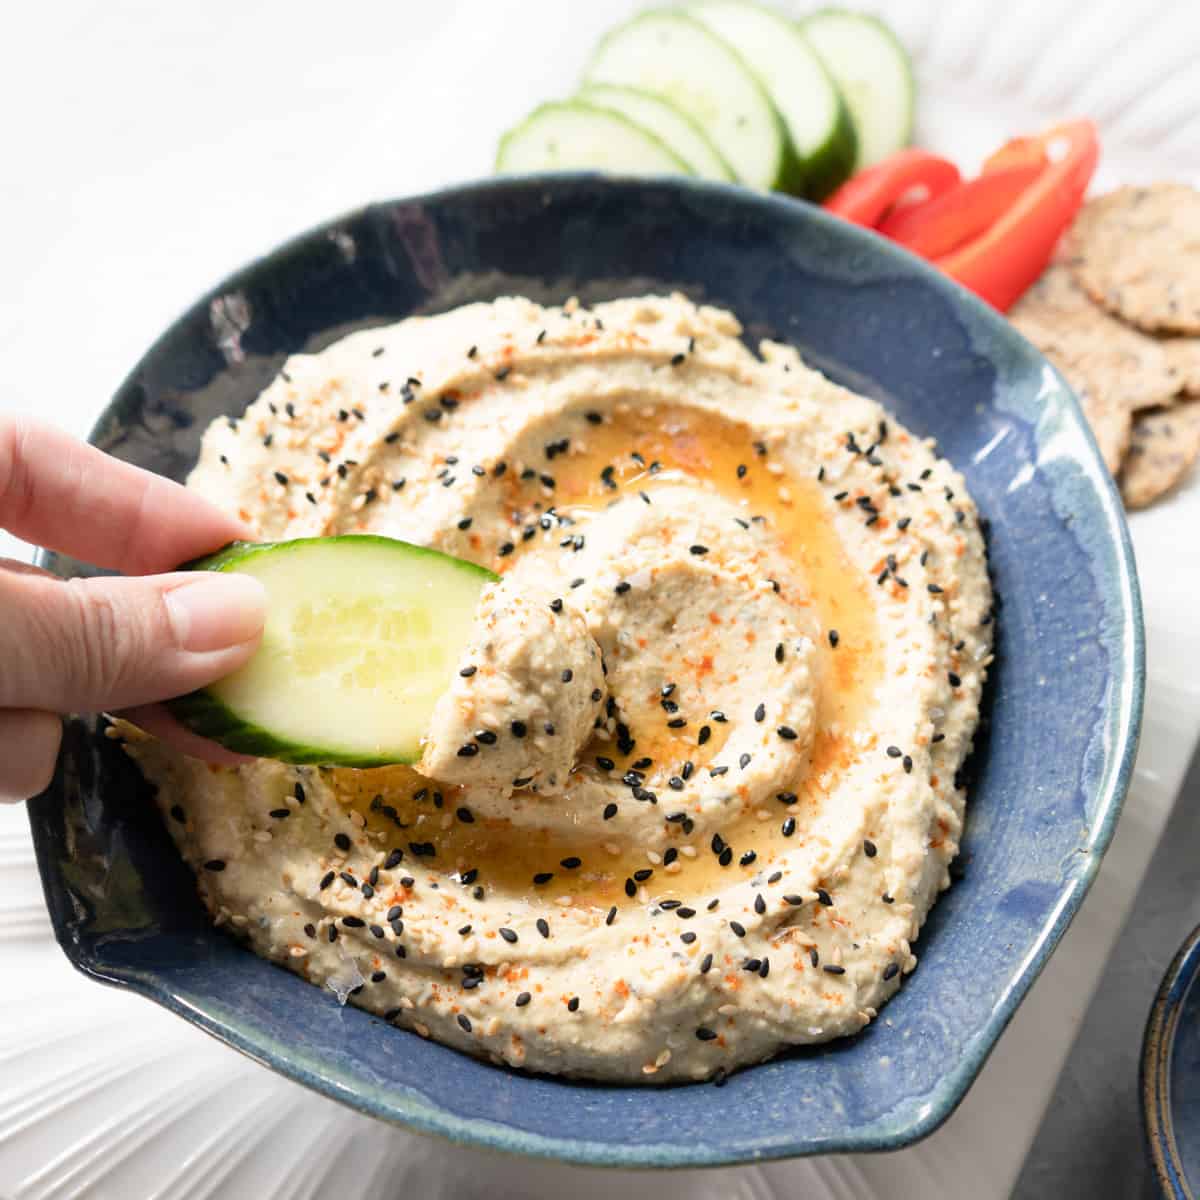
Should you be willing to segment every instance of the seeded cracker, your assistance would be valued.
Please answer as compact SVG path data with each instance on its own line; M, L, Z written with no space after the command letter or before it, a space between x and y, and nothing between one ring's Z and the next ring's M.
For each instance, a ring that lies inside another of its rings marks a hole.
M1169 410L1152 411L1139 415L1134 424L1130 447L1120 479L1122 497L1129 508L1145 507L1172 488L1186 476L1200 454L1200 400L1185 400Z
M1149 332L1200 334L1200 193L1186 185L1161 183L1145 187L1124 187L1086 204L1075 221L1070 237L1070 261L1077 280L1094 300L1118 316Z
M1168 364L1175 375L1181 392L1187 396L1200 396L1200 338L1184 337L1164 338L1160 343L1166 356Z
M1062 264L1050 267L1013 310L1010 317L1019 331L1037 346L1061 370L1078 395L1109 470L1116 475L1129 440L1133 410L1166 404L1179 389L1179 380L1159 342L1115 320L1088 299Z

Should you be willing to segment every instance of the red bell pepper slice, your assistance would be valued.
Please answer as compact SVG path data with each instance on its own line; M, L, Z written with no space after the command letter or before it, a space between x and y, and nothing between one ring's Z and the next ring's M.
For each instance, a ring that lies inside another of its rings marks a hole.
M857 224L873 228L895 203L907 193L917 188L925 190L929 198L939 195L960 181L958 167L948 160L919 149L906 149L901 151L858 173L837 189L824 203L825 209Z
M1051 129L1034 140L1047 152L1056 142L1065 142L1065 153L1056 161L1052 161L990 228L952 253L934 259L935 265L1001 311L1006 311L1039 276L1049 262L1058 241L1076 215L1099 158L1099 143L1094 123L1082 119Z
M1013 138L987 158L982 167L983 174L1018 166L1035 165L1042 168L1050 163L1042 138L1034 136Z
M993 169L972 180L962 182L924 203L897 207L879 223L879 232L925 258L932 259L949 253L988 228L1008 209L1045 168L1043 163L1032 162Z

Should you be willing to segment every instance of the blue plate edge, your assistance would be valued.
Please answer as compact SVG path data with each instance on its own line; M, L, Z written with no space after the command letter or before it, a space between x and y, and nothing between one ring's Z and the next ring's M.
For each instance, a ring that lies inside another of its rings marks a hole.
M1139 1066L1139 1089L1146 1155L1165 1195L1178 1200L1193 1200L1193 1194L1176 1147L1173 1116L1169 1099L1172 1052L1177 1019L1184 1003L1200 972L1200 925L1181 944L1164 974L1147 1017Z

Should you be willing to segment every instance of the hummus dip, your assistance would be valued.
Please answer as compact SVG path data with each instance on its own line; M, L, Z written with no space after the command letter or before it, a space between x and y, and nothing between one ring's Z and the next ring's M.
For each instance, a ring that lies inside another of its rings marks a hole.
M405 1029L511 1066L605 1080L662 1082L711 1078L795 1044L820 1042L862 1030L917 963L911 947L957 853L965 803L958 772L970 750L991 650L992 601L979 518L958 472L871 400L828 382L785 345L744 346L735 317L673 295L549 309L514 297L352 334L318 354L294 356L242 419L214 422L188 485L249 522L264 540L366 531L418 542L484 564L504 577L485 591L464 660L446 663L447 694L436 708L420 766L362 770L290 766L267 760L221 769L188 758L126 724L116 729L150 781L212 916L260 953Z

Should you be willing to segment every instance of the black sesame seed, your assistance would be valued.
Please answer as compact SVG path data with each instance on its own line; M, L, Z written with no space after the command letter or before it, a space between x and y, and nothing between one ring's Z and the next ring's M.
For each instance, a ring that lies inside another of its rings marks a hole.
M708 547L701 544L694 544L689 547L689 552L694 555L699 556L706 555L709 551Z
M338 931L336 925L330 924L328 928L328 941L331 943L335 942L338 938Z
M305 923L304 930L306 934L310 939L316 937L316 928L314 924L310 923Z
M890 894L886 892L882 894L881 898L883 902L890 905L894 903L894 898Z
M540 872L533 875L532 880L535 885L543 885L551 881L553 877L553 872Z
M913 766L913 760L909 755L905 755L902 760L902 764L903 768L906 773L911 773Z
M736 921L732 920L728 923L731 929L737 937L744 938L746 934L746 931L743 925Z
M354 875L349 872L344 871L339 873L342 880L350 887L357 889L358 885L358 882Z
M578 857L572 855L560 860L560 865L565 869L573 870L579 868L582 864L582 860Z
M560 678L563 683L570 683L573 679L573 671L569 668L567 668L562 671Z
M364 883L361 888L364 898L371 899L375 895L374 887L368 883Z
M319 890L325 890L330 886L336 877L335 871L328 871L319 884Z
M624 888L626 895L631 898L635 897L637 892L637 886L632 878L627 878L625 881Z
M874 842L869 839L864 839L863 846L864 854L869 858L874 858L877 853L877 848Z
M697 934L693 931L686 931L680 935L680 940L685 944L689 945L693 943L697 940Z
M766 903L764 898L761 894L757 894L755 898L754 905L755 912L759 915L765 914L766 910Z
M695 1035L698 1040L705 1041L710 1041L716 1039L718 1035L715 1031L707 1027L702 1026L695 1029Z
M571 1013L577 1012L580 1006L580 1001L578 996L570 998L567 1004L568 1011L573 1012Z
M285 808L280 808L269 811L269 817L276 819L284 819L290 816L291 809Z
M788 816L781 825L781 833L783 837L790 837L794 834L796 827L796 822L794 817Z
M457 1022L464 1031L468 1033L472 1032L472 1025L468 1017L464 1014L458 1014L457 1018Z
M796 740L798 736L797 732L792 727L785 725L780 725L776 731L780 738L786 740Z
M531 993L524 991L517 995L514 1002L516 1007L523 1007L529 1004L532 999Z
M469 808L463 806L456 809L456 816L460 822L468 824L474 823L474 817Z
M816 891L818 901L822 906L829 907L833 907L833 901L828 891L822 888L817 888Z
M614 590L615 594L622 595L628 592L631 588L631 584L626 581L620 581L615 585Z
M894 745L889 745L886 749L887 756L893 758L898 758L902 756L902 752L900 748Z
M598 702L602 696L602 692L600 688L594 688L590 694L590 699L594 702Z
M603 812L603 820L609 820L616 816L618 811L618 806L615 802L610 802L605 805Z
M704 725L699 729L697 741L699 745L703 745L707 743L711 735L711 729L708 725Z
M687 723L686 718L680 717L670 719L667 723L668 728L676 729L685 727Z
M344 927L355 928L360 928L365 927L365 921L357 916L348 915L341 918Z
M742 962L741 967L744 971L756 973L760 970L761 966L762 960L757 958L749 958Z
M726 846L720 854L718 858L719 865L723 867L729 866L733 858L733 851L731 847Z
M473 757L479 754L479 746L473 743L467 743L460 747L456 752L458 757Z
M466 937L472 932L472 924L467 924L460 927L457 931L460 936Z
M403 851L399 849L392 849L389 853L384 863L384 869L390 871L400 864L403 858Z
M554 724L550 722L546 722L543 726L544 733L548 736L554 736L556 732L556 729Z
M843 966L834 964L826 964L823 968L824 971L832 975L845 975L845 969Z
M488 730L482 729L475 731L473 737L480 743L486 745L494 745L497 741L497 736L495 732Z
M962 680L955 672L948 672L948 681L953 688L957 688L961 686Z
M674 847L670 847L664 852L663 859L664 865L669 865L678 859L678 850ZM685 816L684 824L688 823Z
M610 908L605 919L605 924L610 927L615 921L617 914L617 909L615 905Z
M782 898L785 903L791 906L801 906L803 903L803 897L797 894L792 893L790 894L785 894Z
M468 678L476 674L478 668L474 665L467 665L460 669L459 674L461 677Z
M935 584L928 584L927 587L928 592L932 594L940 594L943 592L943 588L939 585Z
M784 660L785 649L783 643L778 643L775 648L774 655L776 663L782 663Z
M274 479L282 486L288 486L290 481L287 475L279 471L274 471Z
M742 854L739 860L739 866L749 866L756 860L757 856L756 852L754 850L750 850Z
M739 767L744 770L749 764L752 758L751 754L747 752L743 752L739 757Z
M348 852L351 848L351 840L345 833L337 833L334 838L334 842L338 849L344 852Z
M498 931L501 937L507 942L511 944L517 943L519 939L517 933L512 929L505 927L500 927Z
M765 704L760 702L754 710L754 720L761 723L765 718L766 713Z
M898 974L900 969L898 963L892 962L887 965L882 974L883 981L889 981Z

